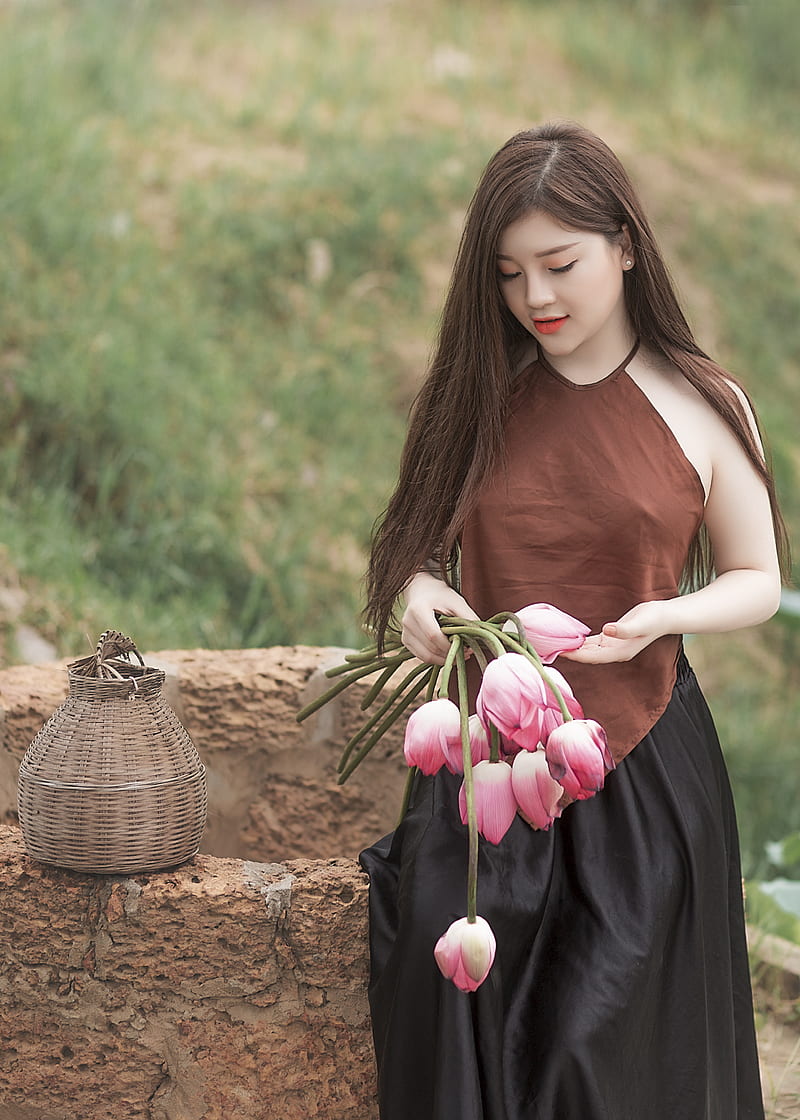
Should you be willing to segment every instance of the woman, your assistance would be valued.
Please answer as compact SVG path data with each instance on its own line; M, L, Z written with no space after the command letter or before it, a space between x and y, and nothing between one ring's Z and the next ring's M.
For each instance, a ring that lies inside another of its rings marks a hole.
M787 540L750 405L744 392L694 341L639 201L623 168L602 140L573 124L551 124L514 136L489 162L470 206L429 374L415 404L395 493L374 539L366 619L382 637L403 594L402 641L423 661L441 664L448 648L436 615L482 618L537 602L549 602L592 627L582 647L558 661L587 716L603 724L617 766L600 795L568 807L548 832L536 832L518 818L499 845L481 844L478 908L497 936L497 958L486 982L470 996L439 975L431 952L438 936L464 912L467 840L457 809L458 780L444 772L417 782L409 810L396 832L361 854L370 878L372 972L370 990L382 1120L749 1120L763 1117L745 942L737 836L729 785L710 715L682 652L680 634L725 631L765 621L777 608Z

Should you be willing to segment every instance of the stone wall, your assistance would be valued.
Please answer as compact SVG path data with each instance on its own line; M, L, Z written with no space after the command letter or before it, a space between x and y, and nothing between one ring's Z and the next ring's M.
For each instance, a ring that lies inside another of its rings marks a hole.
M303 647L280 647L237 651L171 651L145 655L146 662L166 670L165 695L187 729L207 769L210 812L201 850L210 854L267 861L298 857L331 858L356 855L361 848L392 827L400 804L406 771L400 749L402 731L399 727L386 736L344 787L336 783L336 767L342 744L364 718L358 707L368 685L356 685L299 726L294 719L298 709L333 683L324 676L325 668L342 662L346 650ZM0 821L16 822L17 773L22 756L35 734L68 693L65 663L16 667L0 671Z
M0 825L0 879L3 955L0 977L0 1119L7 1120L300 1120L374 1117L374 1075L366 995L366 881L353 860L299 860L268 864L202 856L174 871L126 879L89 876L55 870L27 859L18 828Z
M0 1120L301 1120L373 1120L374 1073L367 1004L366 881L354 858L360 848L393 826L405 774L399 751L399 727L343 788L334 783L335 764L343 740L359 723L357 688L300 726L293 719L298 707L327 684L321 668L341 660L342 651L295 648L217 653L202 651L162 653L145 657L168 671L167 694L208 767L210 816L201 856L175 870L127 878L80 875L30 861L14 821L17 764L34 734L67 693L63 664L0 671L0 813L8 823L0 826L0 936L3 946L0 980Z

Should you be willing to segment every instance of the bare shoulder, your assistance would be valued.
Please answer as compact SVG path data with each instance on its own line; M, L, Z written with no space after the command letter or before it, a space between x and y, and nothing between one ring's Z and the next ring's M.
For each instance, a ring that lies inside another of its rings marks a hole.
M747 458L738 439L727 422L678 369L660 355L645 351L637 354L628 371L630 377L647 397L669 427L687 459L695 467L707 496L715 473L728 472L731 467L741 467ZM760 446L757 423L746 394L732 378L727 382L741 403L757 442Z
M670 429L685 456L698 473L706 494L710 488L716 447L730 430L715 410L681 372L661 355L642 349L628 367L629 376L648 399Z
M628 368L629 375L657 408L662 405L664 408L694 415L698 419L704 416L711 424L719 417L714 409L680 371L662 355L642 349Z
M662 355L642 349L629 368L629 374L649 396L676 403L706 416L710 422L728 427L717 412L694 386L686 378L683 373ZM751 423L756 423L747 395L740 385L732 376L727 376L727 383L740 402Z
M761 450L762 454L764 453L757 420L749 400L746 394L740 385L733 378L728 378L728 384L737 397L742 407L756 442Z

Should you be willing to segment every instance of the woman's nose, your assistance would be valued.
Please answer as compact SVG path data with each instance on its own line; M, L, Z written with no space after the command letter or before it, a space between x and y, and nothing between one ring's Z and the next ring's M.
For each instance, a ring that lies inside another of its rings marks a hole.
M529 307L533 309L543 308L550 305L554 302L555 298L551 285L548 283L547 278L540 275L531 275L528 279L527 283L526 298Z

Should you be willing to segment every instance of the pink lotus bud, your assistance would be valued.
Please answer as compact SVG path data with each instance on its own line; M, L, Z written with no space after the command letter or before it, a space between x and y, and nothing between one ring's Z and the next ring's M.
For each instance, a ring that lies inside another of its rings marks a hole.
M588 626L552 605L544 602L527 606L515 612L523 626L527 639L536 651L544 664L551 664L561 653L575 650L581 647L590 631ZM516 629L510 619L503 628L512 632Z
M526 749L501 734L500 739L500 749L501 757L506 761L511 762L516 755L521 751ZM543 749L543 742L537 745Z
M551 731L564 722L563 716L555 694L548 684L545 684L546 704L542 718L542 739L545 740ZM581 705L575 698L572 690L568 682L559 671L549 667L546 674L560 690L568 710L573 719L582 719L584 715Z
M507 762L499 761L495 763L488 761L481 761L473 768L473 775L476 819L479 832L491 843L498 844L508 830L516 815L517 805L512 788L512 768ZM463 782L459 795L459 804L462 823L467 824L466 792Z
M542 717L547 701L545 686L537 671L527 658L518 653L505 653L489 663L484 671L482 682L476 701L477 713L486 727L493 722L502 734L520 746L533 751L542 738Z
M477 715L470 715L469 720L469 734L471 754L471 759L473 767L483 759L488 759L490 755L490 743L486 730ZM445 762L451 773L463 773L463 749L460 734L458 742L447 746L445 750Z
M494 960L496 951L496 940L488 922L478 915L472 924L466 917L455 920L438 940L434 950L435 961L443 975L463 991L475 991L486 978Z
M474 767L481 761L489 759L491 751L490 739L486 729L477 714L469 716L469 735L470 739L472 763Z
M416 766L426 775L434 774L447 762L450 751L461 751L460 715L458 707L445 697L422 704L409 718L406 725L404 744L404 755L408 766Z
M520 815L534 828L548 830L554 820L562 815L558 804L564 791L559 783L552 778L544 750L532 752L522 751L515 757L512 768L512 789L519 808Z
M579 800L587 799L602 789L606 772L616 766L609 751L605 731L596 721L588 719L575 719L561 725L551 732L546 743L546 755L552 776L556 779L571 798Z

